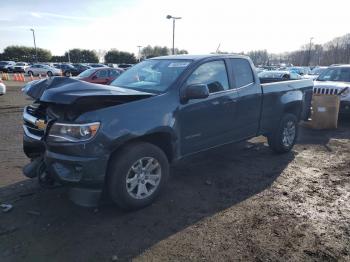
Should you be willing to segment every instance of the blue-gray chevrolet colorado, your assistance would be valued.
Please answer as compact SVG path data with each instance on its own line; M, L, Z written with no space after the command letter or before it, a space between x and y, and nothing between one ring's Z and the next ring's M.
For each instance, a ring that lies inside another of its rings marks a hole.
M24 152L32 160L24 169L24 174L29 177L39 177L39 181L47 183L57 182L70 186L72 199L78 203L87 205L89 198L94 199L105 189L113 201L123 208L130 209L140 208L152 203L166 183L169 175L169 164L186 156L225 144L244 140L261 135L267 136L270 147L277 153L289 152L297 139L298 131L298 121L308 116L313 84L312 80L300 80L261 84L252 62L248 57L233 55L210 55L198 56L182 55L161 57L145 60L126 71L109 86L87 83L72 78L56 77L29 83L24 88L25 93L34 99L33 104L24 108Z

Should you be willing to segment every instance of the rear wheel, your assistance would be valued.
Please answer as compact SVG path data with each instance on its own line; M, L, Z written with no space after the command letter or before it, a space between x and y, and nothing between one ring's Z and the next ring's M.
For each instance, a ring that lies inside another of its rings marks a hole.
M47 74L49 77L52 77L53 75L54 74L50 71L48 71Z
M32 71L28 71L28 75L30 76L34 76L33 72Z
M70 77L70 72L67 71L63 74L67 77Z
M169 166L167 158L163 151L155 145L140 142L138 143L130 144L124 148L114 156L112 157L108 173L108 189L112 200L121 207L129 210L142 208L152 203L159 194L166 183L169 173Z
M270 147L274 152L279 153L285 153L290 151L293 147L296 141L298 133L298 121L296 116L288 113L283 116L278 127L277 128L269 137L268 135L268 143Z

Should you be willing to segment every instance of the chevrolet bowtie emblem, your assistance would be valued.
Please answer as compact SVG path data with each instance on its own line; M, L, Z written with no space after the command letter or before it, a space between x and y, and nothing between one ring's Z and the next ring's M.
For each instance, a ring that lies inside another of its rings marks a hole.
M45 130L46 126L46 124L44 120L37 120L36 119L35 124L39 129L44 130Z

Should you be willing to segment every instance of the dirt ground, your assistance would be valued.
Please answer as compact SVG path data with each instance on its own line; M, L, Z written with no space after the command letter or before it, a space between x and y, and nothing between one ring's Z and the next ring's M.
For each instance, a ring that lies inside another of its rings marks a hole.
M7 213L0 212L0 261L123 261L127 260L144 261L331 261L350 261L350 121L343 120L336 131L318 131L301 128L298 143L292 152L284 155L275 155L268 148L264 139L260 138L236 145L231 145L192 157L173 166L169 183L160 198L151 206L135 212L124 212L105 200L99 208L81 208L69 202L65 188L41 189L34 180L25 180L20 171L27 160L22 152L21 110L24 104L28 103L18 87L9 87L8 94L0 98L0 202L13 204L13 209Z

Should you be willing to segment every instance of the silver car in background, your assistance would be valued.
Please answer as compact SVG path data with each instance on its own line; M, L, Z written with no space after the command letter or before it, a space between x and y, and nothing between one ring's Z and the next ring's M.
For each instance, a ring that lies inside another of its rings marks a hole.
M38 75L46 75L50 77L53 76L61 76L62 74L62 70L48 65L42 64L35 64L25 69L25 73L29 75L37 76Z
M15 73L24 73L26 68L30 67L30 65L28 63L24 62L17 62L13 67L12 72Z

